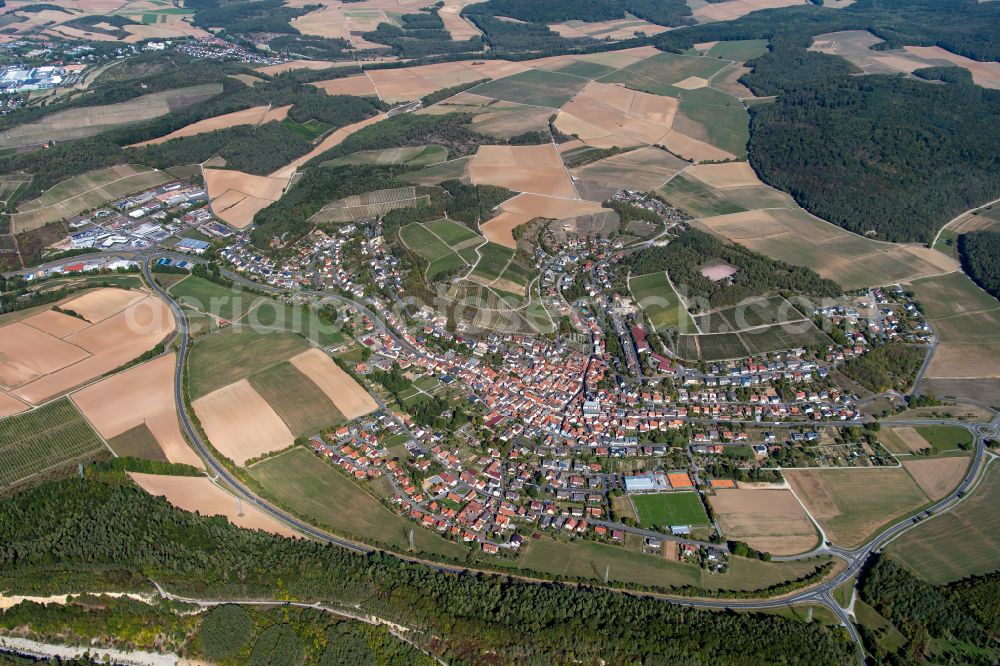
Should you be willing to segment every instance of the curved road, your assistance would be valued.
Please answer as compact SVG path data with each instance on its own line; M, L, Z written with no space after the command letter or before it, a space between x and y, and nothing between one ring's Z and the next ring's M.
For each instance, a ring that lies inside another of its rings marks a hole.
M908 518L889 527L859 549L847 550L824 545L800 558L825 554L847 561L845 570L828 580L817 585L779 598L752 600L704 599L653 595L670 603L703 609L772 609L797 604L819 604L831 608L838 616L859 648L864 663L861 639L847 613L833 598L832 592L859 572L872 554L888 542L920 522L912 518ZM168 303L178 322L179 343L174 391L175 401L181 422L190 440L212 471L245 500L298 532L320 541L337 545L359 553L369 553L378 549L341 538L319 529L288 514L256 495L215 458L189 419L183 396L183 374L189 345L187 320L183 311L170 295L154 281L150 268L151 256L144 256L142 266L143 275L155 292ZM924 511L921 515L933 514L959 503L977 478L985 456L985 445L979 427L959 423L972 433L976 442L975 454L964 480L953 492ZM392 553L403 559L419 562L439 571L461 573L467 568L429 562ZM358 307L388 332L388 326L370 309L352 300L337 296L336 299ZM924 424L941 422L935 421L899 421L900 424ZM252 284L255 289L262 289L260 285L233 274L240 281ZM1000 427L1000 415L989 426ZM280 290L264 289L273 293Z

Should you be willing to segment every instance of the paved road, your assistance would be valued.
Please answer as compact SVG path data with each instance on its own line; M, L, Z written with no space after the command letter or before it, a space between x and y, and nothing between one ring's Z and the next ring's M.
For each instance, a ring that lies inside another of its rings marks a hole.
M777 599L738 600L720 599L700 599L655 595L667 602L690 607L709 609L773 609L795 604L819 604L831 608L837 615L860 650L862 645L859 634L845 611L832 597L833 591L859 572L874 552L918 523L909 517L888 528L859 548L850 550L823 545L815 551L799 558L823 554L835 556L848 562L845 571L820 584ZM151 257L143 257L142 273L158 294L168 302L179 324L179 343L174 391L175 400L182 424L190 440L215 474L247 501L293 529L318 540L335 544L359 553L373 552L375 548L347 540L318 529L284 512L257 496L219 462L205 444L189 418L183 397L183 372L188 350L188 324L184 312L167 292L157 285L150 272ZM976 445L974 458L962 483L950 494L930 507L926 512L933 514L959 503L975 481L983 463L985 448L980 427L942 419L928 420L900 420L892 423L905 425L952 424L965 428L973 434ZM354 300L330 295L334 299L354 305L388 331L393 333L372 310ZM436 570L457 573L467 569L418 560ZM261 290L261 285L252 283L235 274L226 275ZM1000 415L989 426L995 428L1000 427ZM281 290L264 289L275 293ZM400 339L401 345L410 346Z

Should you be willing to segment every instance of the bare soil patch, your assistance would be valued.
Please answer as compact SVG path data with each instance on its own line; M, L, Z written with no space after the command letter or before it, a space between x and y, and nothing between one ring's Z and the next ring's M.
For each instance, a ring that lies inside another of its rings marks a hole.
M27 405L6 393L0 391L0 418L6 417L24 411L29 408Z
M694 18L700 23L716 21L730 21L741 17L752 12L765 9L786 7L805 4L805 0L731 0L726 2L707 4L692 11Z
M378 405L368 392L324 353L317 349L311 349L290 359L291 364L316 384L349 421L377 410Z
M503 187L519 192L525 192L571 198L577 198L576 192L554 145L547 144L540 146L481 146L475 157L470 164L469 171L473 184L489 184Z
M283 121L292 105L272 108L265 105L239 111L210 118L193 123L161 137L136 144L129 147L140 147L148 145L156 145L173 139L192 136L199 134L242 125L256 125L274 120Z
M501 214L480 225L481 231L488 240L515 249L516 243L512 234L513 229L536 218L545 218L559 220L609 211L596 202L549 197L533 194L520 194L500 205Z
M950 456L944 457L909 460L903 463L904 468L915 480L921 489L934 501L941 499L958 486L964 476L969 464L969 456Z
M742 187L762 184L755 172L748 162L732 162L717 164L701 164L692 166L685 170L686 174L694 177L711 187L721 189Z
M807 551L817 542L818 536L804 509L791 491L786 489L737 489L719 488L710 501L727 536L746 542L755 548L762 549L777 555L788 555Z
M246 461L267 453L289 447L294 441L294 437L280 417L245 379L217 390L194 401L192 405L209 439L215 448L238 465L244 465Z
M202 467L202 461L186 443L181 433L173 393L176 362L176 354L170 353L89 386L73 394L71 398L91 424L105 440L109 440L143 423L155 438L168 461Z
M147 492L154 496L162 496L172 505L186 511L198 513L205 516L222 515L235 525L249 529L257 529L288 537L297 536L292 530L247 502L238 504L236 498L215 485L206 477L185 477L147 474L129 472L130 477Z

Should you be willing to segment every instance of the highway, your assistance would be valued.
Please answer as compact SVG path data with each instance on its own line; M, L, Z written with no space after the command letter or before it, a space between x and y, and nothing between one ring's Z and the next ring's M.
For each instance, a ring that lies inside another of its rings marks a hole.
M823 544L813 551L790 559L804 559L821 555L830 555L846 562L846 568L835 576L819 584L778 598L768 599L706 599L650 594L667 602L694 608L760 610L777 608L798 604L818 604L831 608L837 615L861 651L861 639L847 613L833 598L832 592L858 573L873 554L890 541L922 522L909 517L890 526L861 547L849 550ZM142 273L154 291L168 303L178 323L178 348L174 390L174 396L181 423L190 441L214 474L245 500L301 534L320 541L337 545L358 553L375 552L373 547L344 539L319 529L290 515L256 495L218 461L190 420L184 399L183 376L189 347L188 324L185 314L177 303L153 278L150 267L153 256L142 256ZM975 441L975 455L961 484L948 495L920 514L934 514L958 504L976 481L987 457L983 434L1000 428L1000 414L986 427L942 419L892 421L894 425L920 425L943 424L957 425L971 432ZM374 312L358 302L339 296L328 297L356 306L383 329L398 338ZM471 569L426 561L394 553L403 559L422 563L438 571L460 573ZM235 274L226 274L231 278L252 285L254 289L277 292L281 290L264 288ZM536 583L534 579L513 574L505 575ZM864 664L863 649L859 660ZM400 339L401 344L410 347L405 341Z

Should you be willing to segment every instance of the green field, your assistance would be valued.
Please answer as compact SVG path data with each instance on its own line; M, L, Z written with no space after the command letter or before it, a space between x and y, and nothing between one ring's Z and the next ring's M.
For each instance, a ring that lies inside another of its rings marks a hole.
M743 62L757 57L767 52L768 40L764 39L759 39L755 40L744 40L722 41L714 45L704 54L709 57L720 58Z
M746 146L749 139L749 115L740 101L731 96L711 88L706 88L684 91L679 94L680 101L679 112L673 123L674 129L706 142L739 157L746 156Z
M447 151L444 147L436 145L426 146L392 148L381 150L362 151L330 161L324 162L322 166L337 166L353 164L401 164L411 167L426 167L444 162L447 158Z
M688 56L666 53L659 53L601 78L602 83L621 83L656 94L671 96L679 96L672 91L679 93L682 90L671 85L691 77L709 78L729 64L723 60L699 56Z
M582 60L576 60L568 64L561 66L554 70L560 73L576 76L588 79L594 79L614 72L615 68L595 62L590 62Z
M306 140L311 142L328 131L332 126L314 119L310 119L303 123L298 123L290 118L286 118L280 122L287 128L297 135Z
M781 296L771 296L773 297L749 300L738 306L727 308L699 316L695 318L700 329L706 333L720 333L736 331L777 323L801 320L805 316Z
M695 331L691 317L670 284L665 273L654 273L641 276L629 278L629 288L636 304L642 308L654 328L658 330L666 327L677 328L682 332L690 332Z
M433 281L441 276L452 274L457 269L469 266L475 259L474 247L485 240L461 225L445 220L440 220L429 223L413 223L400 229L400 238L406 246L428 262L426 276L429 281ZM464 245L466 251L456 252L455 246Z
M464 243L474 241L481 242L485 239L464 225L447 219L440 219L424 223L424 226L440 239L451 247Z
M935 453L957 450L971 450L973 443L973 437L971 433L963 428L952 426L919 426L915 429L928 443Z
M0 420L0 491L30 476L76 460L81 460L105 450L103 443L68 398L63 398L33 410Z
M413 522L396 515L339 471L304 448L297 447L285 453L258 463L249 468L250 474L262 484L267 493L305 519L345 535L359 537L384 544L402 551L408 551L408 534L412 528L415 550L428 554L456 558L464 557L467 548L446 540Z
M475 94L513 102L554 108L558 108L567 102L586 85L587 81L579 77L541 70L532 69L509 77L493 80L475 87L469 91Z
M671 203L696 218L708 217L745 211L749 209L733 201L728 191L723 191L714 189L694 178L680 173L657 191Z
M120 457L133 457L151 460L168 461L156 438L146 425L142 423L108 440L109 447Z
M744 590L762 589L775 584L803 576L814 570L819 562L769 563L741 558L732 558L728 573L712 575L693 564L682 563L660 555L646 554L621 546L581 540L567 542L544 538L531 540L517 560L519 568L529 571L538 571L554 575L603 581L606 572L609 580L627 584L663 587L693 586L713 590L725 589Z
M319 387L289 362L281 362L249 377L250 383L286 424L291 432L297 436L306 436L316 434L324 429L347 421L333 403Z
M701 500L697 492L671 492L664 493L632 495L631 499L639 515L639 526L646 528L654 527L665 528L672 525L689 525L696 526L709 524L709 520Z
M290 333L279 332L269 333L244 330L227 330L199 339L192 345L188 363L189 391L193 400L288 359L309 348L308 343L300 336Z
M416 171L409 172L401 177L408 182L425 185L434 185L450 179L458 179L467 181L466 171L473 156L468 156L433 165Z
M514 251L504 246L494 243L488 243L479 249L480 259L475 268L474 273L488 280L496 280L504 271L514 254Z
M180 304L223 319L232 322L246 315L259 301L268 300L250 293L232 289L222 286L200 277L192 275L172 287L170 292Z
M993 463L985 473L980 484L957 507L937 515L917 526L892 543L888 549L889 555L906 566L916 575L938 585L954 581L968 576L985 574L996 570L1000 559L1000 510L1000 468Z

